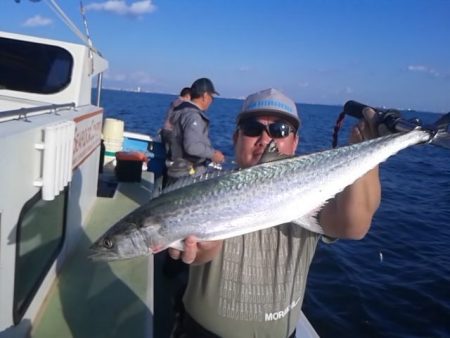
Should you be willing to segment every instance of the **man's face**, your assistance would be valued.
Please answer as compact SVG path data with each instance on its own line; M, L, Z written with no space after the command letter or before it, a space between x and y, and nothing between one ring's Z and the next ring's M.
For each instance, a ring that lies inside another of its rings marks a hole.
M214 98L213 94L206 92L205 91L202 95L192 100L201 110L206 111L210 106L213 102Z
M210 92L205 92L203 95L204 105L205 103L205 109L203 110L207 110L213 102L214 101L214 97L213 94L209 93Z
M250 167L258 163L267 146L272 139L268 134L267 131L263 131L259 136L248 136L244 135L243 131L238 129L234 135L235 151L235 158L237 163L240 168L245 168ZM273 138L276 144L280 153L288 155L294 155L298 142L298 137L296 133L291 132L285 138ZM271 124L275 122L282 121L279 117L269 116L261 116L256 118L256 121L265 125Z

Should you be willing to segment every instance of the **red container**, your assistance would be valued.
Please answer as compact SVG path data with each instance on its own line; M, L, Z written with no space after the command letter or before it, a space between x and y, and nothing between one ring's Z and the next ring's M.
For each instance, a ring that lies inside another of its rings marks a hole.
M116 175L118 182L140 182L142 175L142 170L143 162L147 162L147 158L144 153L138 152L127 152L121 151L116 153L116 160L117 162L115 170Z

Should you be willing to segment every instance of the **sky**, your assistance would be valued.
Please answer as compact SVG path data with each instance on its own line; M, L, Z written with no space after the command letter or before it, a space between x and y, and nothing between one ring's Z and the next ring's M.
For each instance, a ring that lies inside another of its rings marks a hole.
M450 0L190 0L83 0L90 35L96 48L109 60L110 67L105 76L104 87L118 89L135 89L139 86L143 91L175 94L198 78L207 77L213 81L217 91L225 98L242 98L254 92L271 87L279 89L299 103L342 105L351 99L373 106L416 110L441 113L450 111ZM47 5L47 0L0 0L0 30L41 36L74 42L82 42L61 21ZM58 4L78 27L84 32L79 0L59 0Z

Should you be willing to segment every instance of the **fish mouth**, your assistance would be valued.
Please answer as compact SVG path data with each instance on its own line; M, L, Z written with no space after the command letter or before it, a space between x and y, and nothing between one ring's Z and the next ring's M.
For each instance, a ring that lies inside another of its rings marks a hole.
M96 249L95 249L90 248L88 252L87 258L92 261L94 262L98 262L105 261L105 262L117 260L120 258L116 255L106 251L100 251Z
M121 260L126 260L135 258L141 256L147 256L156 252L149 248L148 248L146 252L137 252L130 254L131 253L125 254L127 253L120 254L103 248L99 248L94 245L88 249L87 257L90 261L97 262L109 262Z

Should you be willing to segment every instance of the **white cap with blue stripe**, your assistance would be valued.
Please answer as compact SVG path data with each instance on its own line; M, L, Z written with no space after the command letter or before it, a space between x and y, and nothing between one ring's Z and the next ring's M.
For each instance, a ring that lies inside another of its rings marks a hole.
M250 95L245 100L240 112L237 117L237 125L241 120L256 116L263 116L261 115L276 116L285 119L292 124L295 129L298 129L300 122L295 102L279 91L273 88L269 88Z

